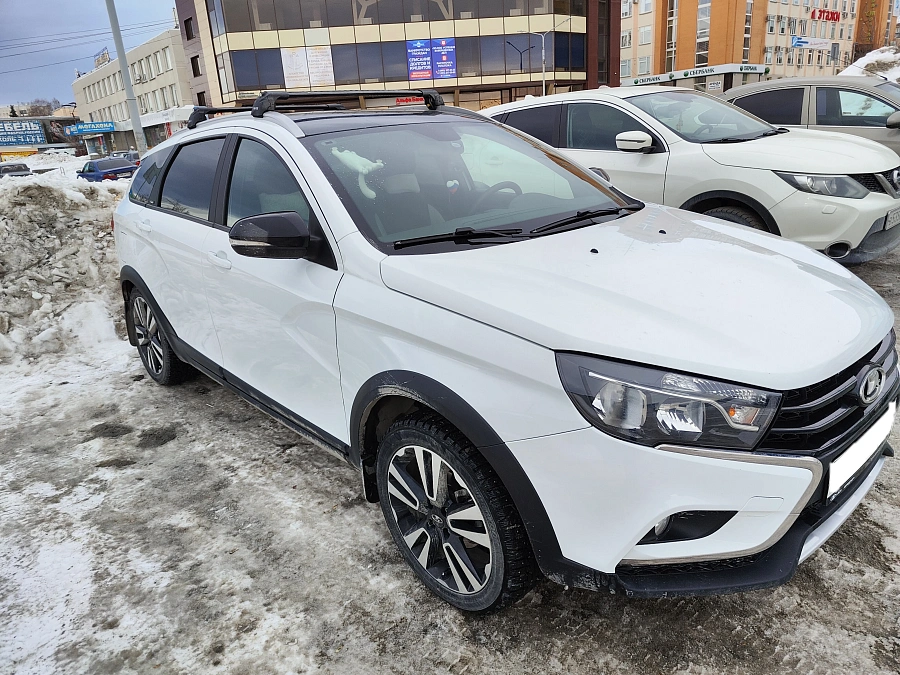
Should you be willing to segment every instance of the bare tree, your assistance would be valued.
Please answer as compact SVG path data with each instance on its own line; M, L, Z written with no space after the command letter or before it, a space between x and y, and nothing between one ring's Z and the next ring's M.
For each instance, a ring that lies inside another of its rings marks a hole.
M28 117L49 116L52 111L52 106L51 102L45 99L34 99L26 104L26 113Z

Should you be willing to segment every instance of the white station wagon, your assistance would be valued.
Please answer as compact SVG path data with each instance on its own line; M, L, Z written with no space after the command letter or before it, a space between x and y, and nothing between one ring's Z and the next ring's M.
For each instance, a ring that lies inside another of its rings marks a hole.
M885 461L900 386L891 311L879 296L843 267L797 243L693 213L634 201L546 145L472 112L445 108L436 92L420 91L428 106L381 110L297 109L315 95L263 94L251 110L205 120L216 109L198 108L186 129L148 153L114 217L128 335L153 380L169 386L197 369L341 459L358 472L365 498L380 505L388 529L404 559L432 592L462 610L485 611L520 599L542 574L562 584L645 597L733 592L783 584L850 514L870 489ZM349 97L411 95L369 91L345 93Z

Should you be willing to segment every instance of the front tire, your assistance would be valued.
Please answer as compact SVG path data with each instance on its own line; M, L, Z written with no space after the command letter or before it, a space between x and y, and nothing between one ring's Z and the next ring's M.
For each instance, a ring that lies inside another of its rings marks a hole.
M404 559L433 593L455 607L469 612L485 612L512 604L531 589L538 577L532 550L523 524L507 491L480 452L451 425L437 415L425 414L397 420L380 443L376 468L380 503L389 530Z
M741 225L764 232L769 232L768 228L762 219L755 213L747 209L739 207L724 206L714 208L704 212L705 215Z
M139 290L133 290L129 297L127 319L131 323L136 339L138 352L142 362L151 378L161 385L171 385L183 382L193 374L193 369L176 356L151 305Z

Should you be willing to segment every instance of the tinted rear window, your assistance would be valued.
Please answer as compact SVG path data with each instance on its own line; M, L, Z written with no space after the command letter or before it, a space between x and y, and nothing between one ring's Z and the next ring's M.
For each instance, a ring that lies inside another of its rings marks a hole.
M100 160L96 164L99 171L114 169L123 168L132 166L131 162L123 159L113 159Z
M129 195L131 200L138 203L147 204L152 203L152 192L161 174L163 166L171 153L171 147L153 153L143 161L137 175L132 183Z
M0 172L5 173L21 172L25 172L29 171L28 167L23 164L18 164L14 165L9 165L0 167Z
M168 171L162 188L160 206L178 213L208 220L210 208L213 185L220 154L224 144L224 138L217 138L181 146Z
M802 110L804 94L803 88L790 88L756 93L736 99L734 104L752 114L774 125L800 125L802 121Z
M511 111L506 118L505 123L551 145L557 145L556 138L559 127L560 105L552 105Z

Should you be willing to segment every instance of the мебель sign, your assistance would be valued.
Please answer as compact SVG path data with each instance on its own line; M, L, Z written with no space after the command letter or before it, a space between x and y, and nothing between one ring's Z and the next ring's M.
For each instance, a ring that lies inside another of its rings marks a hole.
M0 146L35 145L39 145L46 144L46 138L41 124L37 121L17 120L5 120L0 122Z
M106 133L115 131L115 127L113 122L82 122L74 125L66 126L64 130L65 135L69 136L74 135L80 135L92 133Z

